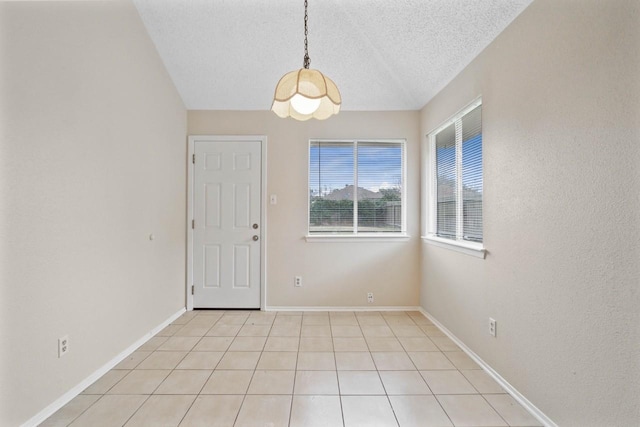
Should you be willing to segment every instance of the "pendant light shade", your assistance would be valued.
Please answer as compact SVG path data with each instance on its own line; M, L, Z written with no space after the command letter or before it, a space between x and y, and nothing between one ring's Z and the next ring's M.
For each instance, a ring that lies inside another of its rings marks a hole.
M274 100L271 108L274 113L282 118L292 117L297 120L304 121L312 118L323 120L340 111L341 97L338 89L334 82L317 70L309 68L310 62L308 51L308 29L307 25L308 17L307 13L308 1L305 0L304 33L304 40L305 54L303 60L303 68L285 74L279 81L275 91Z
M282 118L290 117L302 121L312 118L323 120L340 111L341 97L338 89L334 82L319 71L314 69L301 68L301 69L287 73L280 80L276 88L272 108L275 114Z

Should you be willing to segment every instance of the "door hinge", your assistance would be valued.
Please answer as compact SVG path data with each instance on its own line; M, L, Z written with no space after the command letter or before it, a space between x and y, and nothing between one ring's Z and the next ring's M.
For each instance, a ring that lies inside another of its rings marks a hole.
M195 227L195 220L192 220L192 229L196 228Z
M196 156L194 153L192 156L192 163L195 164L195 160Z
M191 294L194 295L194 285L192 285L191 290Z

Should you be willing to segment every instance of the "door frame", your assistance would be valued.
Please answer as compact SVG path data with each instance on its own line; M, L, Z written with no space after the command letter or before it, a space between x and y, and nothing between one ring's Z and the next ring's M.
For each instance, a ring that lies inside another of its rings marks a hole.
M191 290L193 285L193 234L192 221L194 217L194 189L195 169L193 161L196 142L202 141L211 142L238 142L247 141L260 142L261 150L261 194L260 199L261 203L260 222L261 220L260 235L260 309L264 310L266 306L267 280L266 262L267 258L266 250L267 244L267 137L263 135L188 135L187 177L187 206L186 237L187 253L186 284L185 292L186 298L186 310L193 310L194 306Z

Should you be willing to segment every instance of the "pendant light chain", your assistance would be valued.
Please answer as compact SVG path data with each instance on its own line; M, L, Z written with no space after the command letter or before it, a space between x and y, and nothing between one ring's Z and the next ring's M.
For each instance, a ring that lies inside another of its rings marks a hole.
M271 109L278 117L285 118L290 117L299 121L303 121L311 119L324 120L331 116L339 113L342 101L339 90L333 81L318 70L310 68L310 60L308 50L308 0L304 0L304 49L303 68L286 73L277 84Z
M307 15L308 0L305 0L304 3L305 10L304 21L304 36L305 34L304 42L305 54L303 62L303 66L305 69L309 69L310 63L310 59L308 53L308 42L307 38L308 34L308 13Z

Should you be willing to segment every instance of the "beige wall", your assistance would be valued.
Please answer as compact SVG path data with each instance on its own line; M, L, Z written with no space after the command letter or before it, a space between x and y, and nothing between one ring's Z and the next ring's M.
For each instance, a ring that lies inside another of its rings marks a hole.
M4 2L0 6L2 48L0 90L0 278L1 282L0 319L1 337L0 424L14 427L28 420L184 306L185 261L186 135L186 111L132 4L128 2ZM69 334L71 351L63 358L57 358L57 338Z
M602 1L536 0L469 66L421 111L421 132L423 136L478 95L483 96L484 186L484 224L487 258L482 260L423 243L421 301L426 309L560 426L627 426L640 424L640 250L640 155L640 18L638 1ZM492 338L486 329L490 315L498 321L498 338Z
M270 111L248 112L188 111L188 134L251 135L264 135L268 137L267 194L277 194L278 205L267 205L268 240L267 245L267 306L309 306L367 306L366 292L374 292L375 306L417 306L419 298L419 169L418 112L343 112L329 120L301 122L280 119ZM307 232L308 174L308 142L310 138L407 138L408 232L412 239L402 242L307 243L304 238ZM300 289L292 286L295 275L303 276L303 285Z

